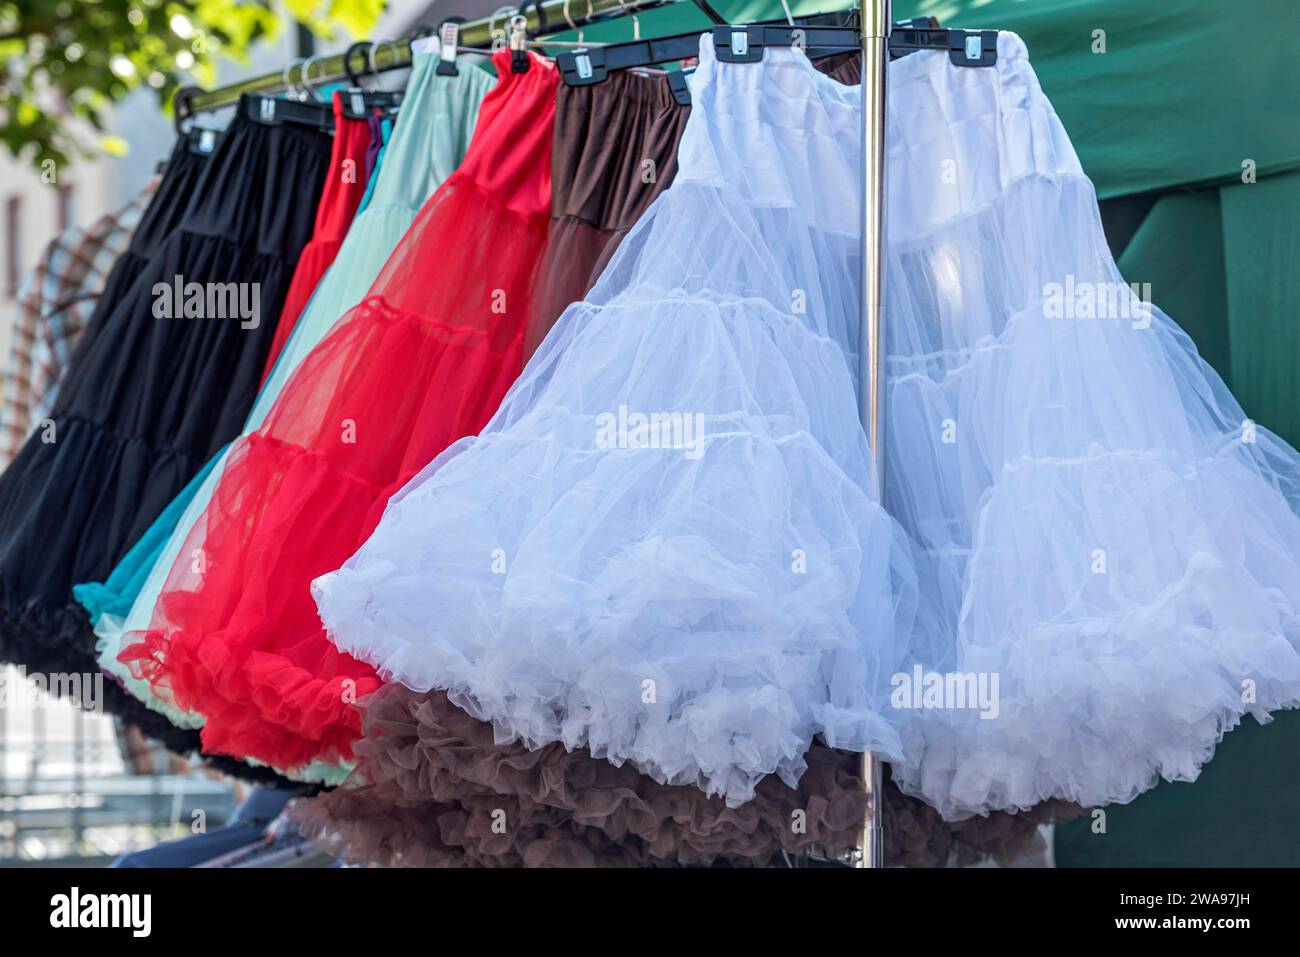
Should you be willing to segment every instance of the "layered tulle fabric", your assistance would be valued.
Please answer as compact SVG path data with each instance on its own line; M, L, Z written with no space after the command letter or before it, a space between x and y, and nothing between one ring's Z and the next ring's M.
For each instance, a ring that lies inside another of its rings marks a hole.
M333 94L334 138L329 168L316 214L315 227L311 240L303 250L294 273L275 332L263 375L263 382L269 376L284 346L325 273L337 256L369 183L364 168L371 136L366 120L349 118L344 111L341 91Z
M1093 190L1016 37L1002 34L996 70L954 70L936 54L898 62L894 89L916 89L911 112L891 115L891 174L897 182L926 179L932 188L893 195L888 270L887 506L913 539L922 594L917 663L933 674L964 676L966 689L989 688L988 704L908 709L897 781L953 819L995 808L1027 808L1054 796L1090 806L1130 800L1159 779L1192 780L1222 735L1248 713L1260 718L1300 700L1300 459L1291 447L1251 421L1176 324L1126 284L1107 249ZM947 176L938 181L913 145L927 136L950 156ZM948 124L923 124L918 118L941 113Z
M388 685L366 703L363 741L357 745L358 768L346 786L303 803L298 817L311 837L327 841L354 863L438 866L530 866L703 865L720 861L764 865L783 852L813 851L824 856L844 856L858 845L867 800L857 773L858 756L814 746L807 758L809 768L794 789L769 776L758 787L754 801L734 809L692 787L660 785L627 764L619 767L554 743L536 751L495 743L491 726L468 716L438 692L417 694L399 685ZM884 809L887 863L910 866L965 864L991 859L1010 863L1028 849L1036 835L1036 824L1065 810L1042 808L1033 816L996 816L949 827L921 802L903 795L887 782Z
M629 229L676 176L678 146L690 109L678 103L665 79L619 71L597 85L573 87L563 83L558 87L553 158L553 189L550 233L525 336L525 359L531 356L567 306L584 297Z
M555 741L619 764L629 761L662 783L695 785L740 806L772 772L794 787L815 733L833 747L872 748L896 756L900 739L888 716L888 679L904 661L916 593L902 537L872 496L870 454L856 414L858 92L817 73L800 53L770 50L762 64L718 69L707 37L692 82L693 111L681 141L677 179L628 234L588 298L566 311L486 430L441 455L394 499L376 533L342 569L316 582L317 607L337 646L415 690L445 689L453 702L535 749Z
M286 385L260 429L236 443L209 506L191 532L156 609L152 626L119 656L156 687L165 687L179 706L202 712L204 750L249 757L287 768L348 757L361 726L355 702L380 684L371 667L337 651L321 629L310 593L311 579L343 561L374 528L389 496L450 443L483 427L520 370L523 326L537 262L545 243L550 199L549 165L556 78L555 67L537 58L526 73L511 73L508 50L497 55L498 84L486 99L466 161L428 203L362 303L307 358ZM196 566L183 558L192 552L202 558Z
M816 80L798 51L767 51L763 63L718 69L705 43L677 180L623 244L590 297L563 317L487 431L442 455L395 499L375 535L342 570L317 582L318 606L337 644L415 690L446 689L452 701L534 748L557 741L743 802L767 772L797 781L809 738L889 756L901 785L952 818L1062 799L1088 805L1127 800L1160 777L1190 778L1240 716L1294 704L1298 693L1296 453L1249 420L1169 318L1134 301L1106 250L1091 188L1014 35L1001 36L997 69L955 70L943 54L917 53L891 65L886 501L893 523L872 502L854 420L857 101ZM973 700L923 694L932 677Z
M759 799L735 810L693 788L658 785L628 765L619 768L554 744L533 753L521 746L494 746L492 726L469 717L438 692L420 696L399 685L390 685L368 702L357 782L311 802L300 817L313 837L331 837L357 862L498 866L712 863L725 849L738 861L767 864L775 850L820 847L845 851L853 847L863 820L866 796L852 771L854 758L820 749L810 757L812 768L797 791L769 778ZM421 816L439 837L435 840L408 822Z
M373 203L357 215L337 257L318 287L245 424L245 434L258 429L293 371L341 318L361 300L425 202L461 163L477 122L481 101L495 81L469 57L459 57L459 75L446 77L436 75L437 54L417 53L385 164L376 172ZM100 666L120 681L129 692L184 726L198 727L203 717L176 707L162 688L156 691L117 660L125 634L148 628L158 596L190 533L210 501L226 464L224 452L200 487L185 497L177 519L171 509L149 533L153 548L132 551L133 565L86 595L96 595L95 611L104 606L130 609L96 618Z
M0 481L0 640L5 658L42 671L93 672L93 645L78 607L69 608L73 583L103 578L213 453L236 434L253 401L260 373L295 262L311 233L311 217L326 174L329 138L304 128L263 126L239 117L196 178L181 146L137 236L132 253L118 266L72 362L48 428L34 435ZM170 203L185 206L178 219Z
M797 792L772 779L760 785L754 802L733 810L693 787L665 787L639 773L554 744L531 753L516 744L497 744L489 727L454 707L440 691L417 695L396 684L379 692L367 708L357 768L343 790L322 797L303 811L312 835L333 840L357 863L530 864L708 863L719 859L762 863L778 851L843 852L858 843L863 799L853 757L816 747L808 762L822 773L803 777ZM528 333L548 330L564 304L585 295L591 277L614 251L628 224L670 183L676 171L676 148L689 111L670 96L665 80L617 73L598 87L559 87L553 165L552 222ZM1016 860L1037 840L1039 823L1060 815L1060 809L1042 809L1034 815L995 815L949 826L920 801L903 795L887 779L884 809L887 861L914 867ZM846 82L856 82L859 57L816 60L816 68ZM509 839L476 815L482 805L499 810L509 823Z

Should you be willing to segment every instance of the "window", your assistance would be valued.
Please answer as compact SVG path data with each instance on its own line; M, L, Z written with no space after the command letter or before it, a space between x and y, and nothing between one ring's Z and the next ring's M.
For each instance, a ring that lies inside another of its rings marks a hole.
M6 295L10 298L16 297L22 277L22 267L20 246L21 222L21 196L12 195L6 200L5 219L6 253Z

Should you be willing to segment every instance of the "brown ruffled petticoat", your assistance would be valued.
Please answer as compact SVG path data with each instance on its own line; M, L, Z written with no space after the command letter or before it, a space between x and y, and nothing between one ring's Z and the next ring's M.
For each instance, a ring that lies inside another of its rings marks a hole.
M1083 813L1084 809L1067 802L1052 800L1018 813L997 812L953 823L944 821L937 811L919 799L902 793L892 781L886 764L884 778L884 853L887 866L920 867L963 867L988 862L1008 866L1045 852L1045 842L1039 830L1040 825L1063 823Z
M651 866L635 840L622 844L611 841L595 829L582 827L555 810L478 795L451 803L428 801L412 806L389 804L373 790L344 788L331 793L327 801L305 801L293 810L302 832L327 851L350 863L388 867L630 867ZM496 823L506 814L504 827Z
M809 767L795 789L772 776L760 783L755 800L735 809L693 787L661 785L628 765L619 767L554 743L531 753L519 744L495 745L492 725L474 719L450 703L442 692L418 693L390 684L365 701L364 738L357 746L358 767L345 787L303 802L297 816L307 836L321 840L350 862L398 866L627 866L735 864L767 865L781 852L815 851L836 857L856 846L866 803L857 772L857 756L814 745L807 757ZM1033 846L1038 825L1066 808L1045 808L1026 815L998 815L947 825L934 810L887 784L884 809L887 863L910 866L964 865L988 858L1008 863Z

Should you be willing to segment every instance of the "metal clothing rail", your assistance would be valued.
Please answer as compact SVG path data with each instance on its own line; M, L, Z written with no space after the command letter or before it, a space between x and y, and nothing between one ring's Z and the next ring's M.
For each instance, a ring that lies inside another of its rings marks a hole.
M709 14L712 9L705 0L550 0L546 2L532 0L519 8L502 6L495 16L481 18L460 24L459 46L489 49L493 41L493 30L508 32L510 18L516 15L526 17L528 36L545 36L634 14L673 2L688 2ZM174 105L178 120L187 118L195 112L216 109L235 104L243 93L275 94L292 86L302 87L304 80L314 86L350 81L349 55L356 61L356 46L346 52L322 57L308 57L301 61L297 83L291 81L292 65L281 72L268 74L210 91L188 86L177 92ZM410 46L422 33L416 35L377 40L370 46L369 61L379 71L409 66L411 62Z

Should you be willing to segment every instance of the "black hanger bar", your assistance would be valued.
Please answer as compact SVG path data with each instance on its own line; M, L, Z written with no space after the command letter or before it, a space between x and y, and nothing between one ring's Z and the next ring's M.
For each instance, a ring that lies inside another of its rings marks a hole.
M708 30L655 39L626 42L557 53L555 59L564 81L571 86L590 85L604 81L610 71L653 66L673 61L697 57L699 52L699 38ZM791 28L783 21L772 21L772 25L779 23L789 30L800 29L805 32L830 30L834 32L838 42L829 47L819 47L810 41L804 45L821 53L861 49L856 29L826 26L825 22L831 15L816 15ZM678 78L673 88L679 102L689 103L689 99L683 99L685 87ZM728 24L716 24L713 30L724 29L733 29ZM697 4L707 6L707 0L692 0ZM675 71L668 76L675 79L680 71Z
M771 46L789 47L798 45L806 49L830 50L848 52L861 49L860 33L857 28L750 24L746 25L716 25L712 30L715 53L719 61L734 63L749 63L762 61L764 48Z
M327 132L333 131L333 111L329 104L291 100L262 94L244 94L241 99L241 111L247 118L264 125L280 125L286 123L305 126Z
M737 26L721 25L713 27L715 51L719 61L741 63L760 62L764 48L771 46L800 46L806 49L849 51L860 48L860 38L855 28L750 24ZM891 58L896 59L922 49L948 50L952 64L959 66L984 67L995 65L997 58L997 30L969 30L926 26L918 27L906 22L891 28L889 42Z
M891 29L888 43L891 58L896 59L919 50L948 50L952 64L958 66L987 67L997 63L997 30L978 30L948 29L900 24Z
M404 93L399 91L373 91L354 86L341 92L344 116L350 119L367 119L377 110L384 114L393 112L403 103Z
M593 85L605 81L609 72L639 67L646 67L697 56L699 52L699 32L656 39L635 41L608 46L561 52L556 55L556 62L564 81L571 86Z
M716 24L712 29L717 59L728 62L759 62L766 46L801 46L814 56L860 50L860 37L855 27L827 26L817 22L799 23L793 26L780 22L742 25ZM611 71L654 66L698 56L700 32L557 53L556 61L566 85L583 86L603 82ZM939 28L935 19L927 17L898 22L891 31L890 54L895 59L922 49L948 50L954 64L966 66L989 66L996 62L996 30L972 31ZM669 84L678 103L689 104L689 93L682 70L669 73Z
M708 0L684 0L701 10L712 22L718 58L728 62L758 62L765 46L792 46L798 29L802 47L823 52L859 50L856 10L847 11L848 26L826 26L846 12L801 18L802 26L779 22L738 26L728 25ZM576 86L600 81L612 70L646 66L697 55L698 33L688 35L695 46L685 53L678 53L685 36L592 47L585 51L561 52L557 57L566 82ZM924 49L948 50L952 64L963 66L989 66L996 62L996 30L971 31L939 28L933 18L923 17L895 24L888 45L893 59ZM519 12L528 20L530 37L608 21L661 5L671 0L590 0L591 14L576 19L563 17L564 0L530 0ZM278 93L290 86L282 71L209 92L190 86L178 91L173 102L177 126L198 112L234 105L243 93ZM345 53L320 59L321 77L313 82L321 85L347 80L357 88L361 77L370 73L370 61L360 73L354 66L357 53L371 50L371 43L354 43ZM374 73L411 66L410 43L430 30L424 25L411 37L380 44L373 52ZM493 26L503 30L509 23L498 18L483 18L458 24L458 49L491 49ZM381 96L366 108L391 109L396 103ZM442 62L438 68L445 72L455 71L454 63ZM588 58L580 64L575 59L577 52Z

